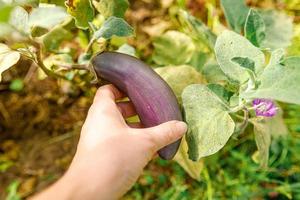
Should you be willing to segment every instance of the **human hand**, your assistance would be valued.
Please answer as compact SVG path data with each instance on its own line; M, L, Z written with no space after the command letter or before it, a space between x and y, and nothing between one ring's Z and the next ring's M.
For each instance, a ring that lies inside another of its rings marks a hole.
M127 118L136 115L135 109L131 102L115 102L125 96L112 85L107 85L99 88L82 129L80 138L76 153L70 167L64 176L55 184L47 190L35 197L39 199L51 199L51 197L58 199L88 199L117 199L127 192L137 180L143 169L156 153L160 149L165 146L174 142L183 136L187 129L186 123L177 121L171 121L152 128L142 128L142 124L127 124L124 118Z

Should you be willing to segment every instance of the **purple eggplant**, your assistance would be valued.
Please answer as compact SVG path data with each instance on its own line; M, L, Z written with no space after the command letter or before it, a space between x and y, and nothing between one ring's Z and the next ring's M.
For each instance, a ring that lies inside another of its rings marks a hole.
M99 77L110 82L127 95L134 105L138 115L142 123L145 127L152 127L171 120L182 120L181 112L175 95L169 86L155 71L137 58L125 54L114 52L104 52L99 54L92 59L92 64L98 77ZM179 140L159 150L158 152L161 158L168 160L174 157L180 144L180 140Z

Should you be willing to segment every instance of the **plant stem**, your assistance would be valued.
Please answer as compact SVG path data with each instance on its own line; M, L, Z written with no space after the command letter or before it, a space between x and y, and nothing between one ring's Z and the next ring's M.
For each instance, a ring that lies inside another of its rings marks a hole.
M85 51L86 54L89 52L92 47L92 46L95 41L95 39L91 39L91 40L88 45L86 50Z
M42 52L41 45L33 40L31 39L30 38L30 43L35 47L37 52L36 53L35 61L34 61L44 72L47 76L57 79L55 78L58 78L66 80L68 79L62 75L58 74L57 74L54 72L48 69L44 64L42 60Z

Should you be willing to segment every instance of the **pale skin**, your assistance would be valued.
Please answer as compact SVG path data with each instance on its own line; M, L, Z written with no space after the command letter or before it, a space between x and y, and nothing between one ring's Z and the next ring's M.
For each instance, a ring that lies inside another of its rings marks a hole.
M82 128L79 142L77 147L77 151L69 168L62 178L48 188L32 198L38 200L47 199L65 200L70 199L74 200L78 199L95 200L93 199L109 200L117 199L124 195L134 184L145 167L152 158L156 155L158 150L182 137L188 128L184 122L176 121L167 122L152 128L144 128L140 123L130 124L126 123L125 118L136 115L135 109L131 102L115 102L118 100L124 98L124 95L112 85L107 85L98 89L92 105L89 110L86 120Z

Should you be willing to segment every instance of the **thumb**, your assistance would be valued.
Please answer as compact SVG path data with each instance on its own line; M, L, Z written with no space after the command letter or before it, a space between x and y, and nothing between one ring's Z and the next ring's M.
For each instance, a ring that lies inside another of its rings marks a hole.
M169 144L170 144L181 138L186 132L187 130L187 124L181 121L170 121L165 123L164 123L154 127L148 128L146 130L146 134L149 134L150 137L155 144L156 150L158 150Z

